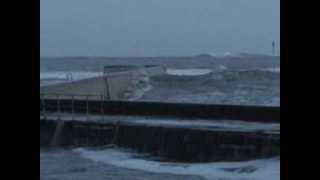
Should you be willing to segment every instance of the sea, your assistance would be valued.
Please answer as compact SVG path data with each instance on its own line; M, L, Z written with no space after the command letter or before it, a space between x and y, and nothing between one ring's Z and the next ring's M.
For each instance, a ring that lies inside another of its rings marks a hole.
M197 55L199 56L155 57L42 57L40 64L40 87L65 82L88 78L102 75L104 66L125 65L160 65L166 69L166 73L159 76L151 77L148 81L151 88L142 95L137 101L150 101L211 103L251 105L280 106L280 57L260 55L223 56L219 57L208 55ZM279 157L242 162L196 163L173 163L157 162L143 155L132 152L128 150L115 147L104 147L93 149L83 147L75 149L48 150L40 149L40 176L42 180L83 180L87 179L94 180L182 180L280 180L280 162Z

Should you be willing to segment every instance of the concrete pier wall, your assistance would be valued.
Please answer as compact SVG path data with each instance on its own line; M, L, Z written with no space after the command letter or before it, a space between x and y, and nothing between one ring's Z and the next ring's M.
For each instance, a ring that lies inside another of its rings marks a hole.
M280 155L280 134L264 134L256 132L215 131L199 130L184 128L175 128L136 126L125 124L100 123L73 121L65 121L58 145L64 147L99 146L114 143L121 147L129 148L142 153L149 153L155 156L160 157L168 161L194 162L217 161L237 161L271 157ZM46 147L50 145L54 131L57 125L57 121L51 120L46 120L42 119L40 122L40 147Z
M104 77L100 76L102 77L97 77L79 80L78 81L63 83L45 86L40 87L40 93L47 94L54 94L69 95L73 95L77 96L82 95L106 95L107 91L106 81L105 81Z
M86 107L88 107L88 112L91 114L100 114L113 115L117 114L124 115L156 116L164 116L193 119L198 119L200 118L212 120L220 119L225 120L241 120L245 121L268 122L273 122L280 123L280 107L256 106L247 106L225 105L201 104L192 104L149 102L117 101L107 101L91 100L87 101L83 100L69 100L71 99L60 100L50 99L40 99L40 111L42 111L44 106L46 107L46 111L51 112L72 112L72 103L74 106L74 113L86 113L87 111ZM58 103L60 106L60 110L58 110Z
M96 77L85 79L64 83L49 85L40 87L40 92L43 94L50 94L71 95L78 96L77 98L81 98L80 96L83 96L90 95L94 96L95 94L97 97L102 95L108 97L112 100L118 100L123 98L124 94L132 84L133 81L138 79L143 73L150 76L161 74L166 71L160 66L156 66L154 67L148 67L144 69L139 69L127 71L111 72L104 76Z
M130 85L134 77L139 75L135 72L121 72L119 73L115 73L111 75L107 76L103 76L85 79L72 82L57 84L45 86L40 87L40 92L44 94L56 94L64 95L70 95L79 96L76 98L81 98L83 95L83 100L87 94L92 96L96 95L97 97L102 95L109 98L114 100L121 99L123 95Z

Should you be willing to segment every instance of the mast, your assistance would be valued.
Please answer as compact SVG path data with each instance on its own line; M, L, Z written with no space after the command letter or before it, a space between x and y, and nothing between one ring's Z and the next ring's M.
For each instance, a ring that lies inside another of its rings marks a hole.
M275 41L272 41L272 55L275 56Z

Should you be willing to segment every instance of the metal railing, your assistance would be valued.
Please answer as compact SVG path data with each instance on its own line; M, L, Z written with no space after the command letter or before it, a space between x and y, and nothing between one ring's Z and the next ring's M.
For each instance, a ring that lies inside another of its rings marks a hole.
M155 102L132 101L112 100L108 99L106 96L100 95L84 95L52 94L40 94L41 107L40 112L40 116L45 119L49 115L54 115L58 116L58 119L64 118L71 115L72 121L76 116L81 115L77 120L85 117L88 121L90 117L99 116L97 118L103 117L109 115L150 116L173 117L181 119L187 118L190 119L226 120L237 120L259 122L280 122L280 107L256 106L233 105L213 104L197 104L177 103Z
M103 102L108 99L106 96L102 95L91 95L57 94L45 94L41 93L40 96L41 105L40 114L40 118L47 119L49 115L51 119L52 118L56 118L57 120L66 119L71 120L75 120L75 117L81 116L82 117L86 116L85 117L86 120L90 120L90 117L94 116L90 112L95 111L93 112L98 112L100 119L104 117L105 115L105 111L103 106ZM101 102L100 103L99 109L93 109L94 107L89 107L89 102L93 100ZM76 100L80 100L85 101L85 104L81 106L76 106L75 103ZM71 101L71 104L67 106L61 102L65 100ZM53 104L48 104L47 105L46 100L54 100L56 104L52 105ZM80 107L84 113L81 113L77 112L76 114L76 108L78 111Z
M100 95L78 95L56 94L40 94L41 107L40 112L40 120L57 120L57 125L54 132L50 145L53 147L57 146L60 142L61 134L63 130L65 122L69 120L73 121L78 120L83 120L87 121L94 120L99 120L104 121L106 120L106 116L103 104L107 100L106 96ZM118 134L120 125L120 120L118 119L113 122L115 130L110 144L116 144L118 138ZM101 102L99 106L90 107L89 104L90 101L96 101ZM83 105L77 106L75 102L80 99L81 101L85 100ZM68 111L65 111L65 107L66 101L71 101L68 108ZM75 109L81 107L86 108L80 112L86 112L84 113L80 113ZM53 100L54 105L46 104L47 100ZM94 115L90 112L93 110L100 113L96 114L98 115ZM56 109L52 111L49 110L52 108L51 105ZM95 110L92 108L96 108ZM63 112L67 112L66 114Z

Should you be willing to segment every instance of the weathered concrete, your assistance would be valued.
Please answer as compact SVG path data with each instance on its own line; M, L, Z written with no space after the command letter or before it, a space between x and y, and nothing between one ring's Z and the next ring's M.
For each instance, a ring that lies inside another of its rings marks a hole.
M69 95L73 95L77 96L82 95L102 95L106 96L107 94L108 89L107 89L105 77L101 76L102 77L97 77L79 80L77 81L63 83L50 85L40 87L40 93L47 94L52 94Z
M115 114L128 115L153 116L167 116L194 119L200 118L211 119L243 120L244 121L271 122L280 122L280 107L256 106L224 105L202 104L191 104L152 102L114 101L88 100L90 101L82 100L74 100L66 99L62 100L52 99L40 99L40 112L44 106L48 112L72 112L72 107L74 107L73 111L77 113L87 113L87 106L88 108L88 113L93 114L106 114L111 115Z
M135 116L113 115L91 115L81 114L61 113L47 113L47 117L40 116L41 119L47 119L61 121L59 120L68 121L76 120L78 121L96 123L122 124L138 126L150 127L177 128L183 128L199 130L212 131L225 131L248 132L258 132L264 134L280 134L280 124L278 123L249 122L245 121L227 120L219 120L193 119L183 118L185 119L177 118L169 118L152 116Z
M103 96L108 97L115 100L117 99L121 99L123 95L130 85L134 77L138 76L138 72L120 72L114 73L109 75L85 79L80 80L66 83L57 84L45 86L40 87L40 92L44 94L48 94L48 96L58 94L61 98L65 95L72 95L79 99L82 95L82 99L86 99L86 95L97 96L95 97Z
M207 129L172 126L171 127L159 125L148 126L147 124L139 124L124 122L115 123L114 121L95 122L85 121L65 121L61 133L60 141L58 145L65 147L94 146L98 146L110 144L116 144L122 147L130 148L140 152L145 152L168 160L177 161L190 161L194 162L203 161L237 161L270 157L280 155L280 134L262 132L258 130L254 131L237 131L226 128L222 129ZM50 120L40 119L40 147L45 147L51 144L52 138L56 129L58 120Z
M43 94L47 94L48 96L53 95L60 95L61 99L68 95L74 95L78 99L85 99L88 94L92 97L88 97L92 99L96 99L102 96L106 97L109 99L116 100L123 99L124 93L131 87L134 80L137 80L144 75L152 76L164 73L165 70L160 66L154 66L148 67L142 69L138 69L122 71L117 70L116 72L112 71L103 76L84 79L76 81L43 86L40 87L40 92Z

